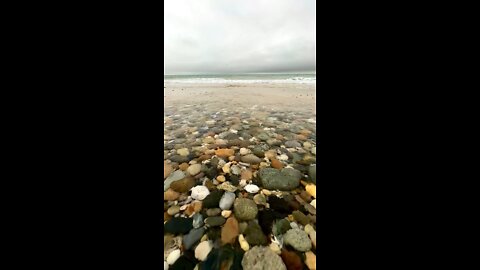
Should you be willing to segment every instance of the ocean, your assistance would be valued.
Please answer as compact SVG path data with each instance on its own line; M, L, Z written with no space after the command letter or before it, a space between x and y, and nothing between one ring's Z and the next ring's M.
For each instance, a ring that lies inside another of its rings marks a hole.
M273 83L288 83L311 84L316 84L316 73L246 73L244 74L219 74L197 75L164 75L164 81L172 83L266 83L264 84Z

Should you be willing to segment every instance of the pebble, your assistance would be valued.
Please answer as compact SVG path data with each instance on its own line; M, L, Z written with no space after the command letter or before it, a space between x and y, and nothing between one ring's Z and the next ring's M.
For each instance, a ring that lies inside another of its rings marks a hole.
M303 252L309 251L311 249L312 245L311 241L308 236L306 232L300 229L290 229L284 236L284 243L289 245L293 247L296 250Z
M225 192L222 196L219 202L219 206L221 208L219 209L226 210L230 209L234 202L235 198L235 193L229 192Z
M220 226L224 224L226 220L224 217L220 216L212 216L214 217L210 217L206 218L204 222L211 227L213 227Z
M173 172L173 168L171 164L165 163L164 164L164 179L165 179Z
M179 169L183 171L186 171L187 170L189 166L188 163L183 163L179 165Z
M241 173L241 169L238 165L234 165L232 166L231 166L230 170L232 174L236 175L240 175Z
M316 186L313 184L308 184L305 188L307 193L314 197L315 199L316 197Z
M292 214L296 221L303 225L305 225L309 223L309 219L306 215L301 212L297 210L294 210Z
M168 270L168 266L169 266L167 262L165 260L164 263L164 270Z
M249 250L249 246L248 242L247 242L242 234L240 234L238 238L239 243L241 247L244 251L248 251Z
M227 181L228 182L225 182L215 187L218 189L230 192L235 192L237 189L237 187L233 185L231 184L233 183L231 183Z
M285 249L284 248L281 252L281 257L283 261L287 267L287 269L293 269L302 270L303 268L303 264L301 258L293 251L289 251Z
M275 253L279 255L281 254L281 250L279 246L276 243L272 242L271 244L270 242L269 248Z
M276 159L272 159L271 162L271 166L276 169L283 169L284 165L283 167L283 163L280 162L280 161Z
M194 214L192 218L193 220L193 228L199 228L204 225L203 218L202 214L198 213Z
M205 260L210 252L213 248L213 243L210 241L202 241L195 249L195 258L196 258L201 261L205 261Z
M249 193L256 193L260 190L258 186L253 184L249 184L245 186L244 189Z
M196 200L204 200L210 193L210 192L206 186L196 186L191 189L191 197Z
M189 191L191 188L195 186L196 182L191 176L188 176L184 178L175 182L171 183L170 187L171 189L180 193L183 193Z
M287 268L281 257L275 253L268 247L259 246L255 246L247 251L244 255L241 264L244 270L257 270L268 269L283 270L287 270Z
M240 152L241 155L246 155L250 153L251 153L250 149L245 148L241 148L239 152Z
M253 198L254 202L258 205L265 205L265 206L267 205L266 198L263 194L256 194Z
M164 200L167 201L175 201L180 195L179 193L172 190L173 189L169 189L165 192L164 193Z
M252 179L253 174L251 170L247 169L248 170L243 170L241 173L241 179L250 180Z
M310 205L312 205L316 210L316 199L315 199L311 201Z
M215 155L219 156L217 157L227 158L234 155L234 150L232 149L217 149L219 150L215 150Z
M188 156L189 154L189 150L186 148L182 148L177 150L177 154L178 154L182 156Z
M175 181L181 180L181 179L185 178L186 174L182 171L180 170L176 170L168 176L166 180L164 182L164 191L168 191L167 190L170 186L171 183Z
M221 175L217 176L216 180L220 182L225 182L225 180L226 180L224 175Z
M239 234L239 225L237 220L233 216L228 218L222 228L221 233L221 240L223 244L234 244L235 240Z
M192 229L188 234L184 235L183 240L183 247L187 250L188 250L196 243L200 240L203 235L205 231L205 228L201 227L200 228Z
M316 257L314 253L310 251L309 251L305 253L306 258L305 263L309 269L310 270L316 270Z
M241 157L241 161L246 163L253 164L259 164L262 160L253 154L249 154Z
M212 209L206 209L208 210L206 212L207 216L216 216L220 214L222 210L219 208L210 208Z
M308 235L309 236L314 247L315 249L316 247L316 232L310 224L309 224L307 225L306 225L304 229L305 231Z
M250 245L266 245L267 243L267 239L261 228L259 224L258 224L253 220L248 223L248 226L245 231L245 238Z
M223 210L221 213L222 216L226 218L227 218L231 215L232 211L230 210Z
M239 198L235 200L234 205L234 213L237 218L243 220L251 220L255 218L258 212L258 209L254 201L249 199L243 198Z
M292 190L299 186L301 176L301 172L297 170L290 168L286 168L279 170L272 168L265 168L260 170L258 174L261 180L263 187L270 189L276 189L285 191L286 190Z
M181 255L181 253L179 249L177 249L173 251L168 255L166 262L170 265L174 264Z
M187 170L188 173L193 176L198 174L199 172L200 174L201 168L201 164L192 164L194 165L190 165Z
M180 209L180 206L176 205L175 205L171 207L167 210L167 212L168 214L172 216L173 216L178 213L179 213Z

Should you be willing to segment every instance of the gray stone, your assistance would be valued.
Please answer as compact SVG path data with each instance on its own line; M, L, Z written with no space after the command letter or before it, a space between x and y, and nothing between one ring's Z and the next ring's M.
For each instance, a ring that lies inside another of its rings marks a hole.
M219 208L210 208L212 209L206 209L208 210L206 212L207 216L216 216L220 214L222 210Z
M219 204L220 209L225 210L226 210L230 209L235 199L235 193L229 192L225 192L221 198Z
M316 184L316 165L313 165L309 167L308 172L309 177L312 182Z
M241 157L241 161L246 163L253 164L257 164L261 162L262 160L260 158L253 154L249 154Z
M266 269L283 270L287 270L285 265L280 256L276 254L268 247L259 246L255 246L249 250L245 253L241 262L243 269L247 270L262 270Z
M220 216L215 216L213 217L209 217L205 219L205 224L209 225L211 227L219 226L223 225L226 221L226 219L224 217Z
M202 228L193 229L187 234L183 236L183 245L187 250L191 248L194 244L200 240L203 235L205 231L205 228L201 227Z
M295 189L299 185L300 181L302 175L300 171L290 168L286 168L279 170L272 168L264 168L259 171L259 176L261 180L263 187L269 189L276 189L284 191L289 191Z
M310 250L312 245L310 240L307 234L304 230L298 229L290 229L284 236L284 243L289 245L293 247L295 249L302 252L305 252Z
M285 146L288 148L294 148L303 146L297 141L293 140L289 141L287 141L285 142Z
M199 228L204 225L203 218L202 214L198 213L197 213L195 214L194 214L192 218L193 218L193 227L195 228Z

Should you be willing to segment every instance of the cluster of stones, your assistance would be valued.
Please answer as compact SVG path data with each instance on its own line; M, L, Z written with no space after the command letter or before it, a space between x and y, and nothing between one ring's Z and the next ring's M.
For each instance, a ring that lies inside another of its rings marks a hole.
M316 269L316 157L315 120L309 115L296 112L272 111L260 108L248 112L232 109L216 111L190 105L178 110L174 108L165 111L164 122L165 131L164 144L164 269L247 269Z

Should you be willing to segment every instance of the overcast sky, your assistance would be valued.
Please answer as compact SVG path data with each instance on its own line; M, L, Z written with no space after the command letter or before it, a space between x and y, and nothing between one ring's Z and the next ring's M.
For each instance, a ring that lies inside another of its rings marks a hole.
M315 0L165 0L165 34L164 38L165 64L166 74L203 73L267 72L314 71L316 63L315 11L316 7Z

